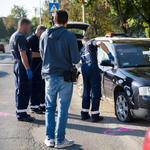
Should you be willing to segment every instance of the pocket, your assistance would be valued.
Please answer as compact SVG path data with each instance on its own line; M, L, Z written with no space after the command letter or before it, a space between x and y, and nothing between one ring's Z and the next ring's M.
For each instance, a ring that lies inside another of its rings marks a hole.
M36 79L38 80L32 80L32 91L35 92L41 92L42 88L42 84L41 79Z
M95 84L93 88L93 89L92 93L93 97L101 97L101 84Z
M26 95L30 94L31 90L31 86L30 81L25 80L19 83L18 95L19 94L24 95Z

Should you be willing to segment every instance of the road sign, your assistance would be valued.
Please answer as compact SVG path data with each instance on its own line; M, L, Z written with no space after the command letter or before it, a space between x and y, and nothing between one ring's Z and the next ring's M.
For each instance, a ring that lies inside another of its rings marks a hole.
M53 13L57 10L59 9L59 3L49 3L49 13Z

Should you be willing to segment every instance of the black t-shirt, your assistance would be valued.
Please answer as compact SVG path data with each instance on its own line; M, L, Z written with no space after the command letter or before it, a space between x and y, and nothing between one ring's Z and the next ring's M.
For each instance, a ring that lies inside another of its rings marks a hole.
M27 44L25 36L21 33L17 31L11 36L10 41L10 45L11 49L12 49L17 53L19 53L19 51L23 50L27 51Z
M31 51L35 52L39 52L40 54L39 49L39 40L37 36L35 35L37 34L33 34L33 35L27 38L27 41Z

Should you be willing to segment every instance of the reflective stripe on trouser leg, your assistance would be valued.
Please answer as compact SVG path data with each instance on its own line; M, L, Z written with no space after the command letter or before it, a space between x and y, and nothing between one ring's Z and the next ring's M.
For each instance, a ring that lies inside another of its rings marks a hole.
M83 107L81 111L84 112L89 112L89 109L85 109Z
M92 115L99 114L99 110L97 111L91 111L91 113Z
M39 108L39 105L34 105L36 106L30 105L30 109L34 108L37 109Z
M16 112L19 113L26 113L27 109L19 109L21 110L16 109Z
M40 107L45 107L45 102L44 104L40 104Z

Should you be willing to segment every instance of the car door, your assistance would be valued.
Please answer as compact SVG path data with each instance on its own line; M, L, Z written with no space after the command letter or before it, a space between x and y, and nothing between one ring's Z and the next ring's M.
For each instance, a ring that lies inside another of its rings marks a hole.
M103 75L103 89L104 95L107 100L112 101L113 99L112 95L113 96L112 92L113 90L113 85L114 75L115 69L114 69L111 67L103 67L104 74ZM114 55L114 51L112 45L108 43L105 43L105 44L109 50L112 54L113 55ZM109 59L108 55L104 52L103 53L103 60L109 60Z

